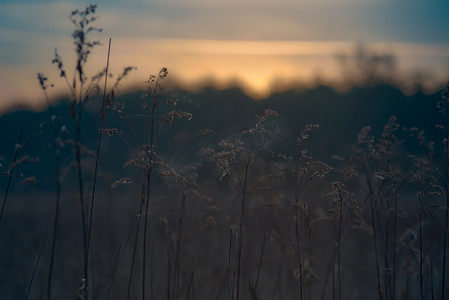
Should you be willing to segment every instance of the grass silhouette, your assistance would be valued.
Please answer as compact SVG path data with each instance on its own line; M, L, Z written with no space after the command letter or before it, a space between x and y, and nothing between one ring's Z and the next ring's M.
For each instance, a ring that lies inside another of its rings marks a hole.
M284 126L290 119L269 107L256 112L249 103L246 108L255 118L236 121L244 109L236 99L226 99L232 115L223 115L216 102L195 102L195 98L180 97L163 86L169 73L165 67L147 78L145 91L128 102L118 96L120 84L135 67L125 67L109 88L107 82L111 77L108 52L105 69L92 76L84 72L90 53L100 42L88 40L90 32L101 30L92 26L96 19L96 5L91 5L83 10L76 10L69 16L75 27L73 34L76 60L73 77L69 78L62 59L56 50L53 62L67 86L70 97L66 115L61 115L51 103L49 94L52 84L46 75L39 73L38 80L49 105L43 125L35 132L21 131L10 164L2 174L6 181L0 221L2 232L10 228L20 231L20 238L1 232L3 263L13 278L22 273L32 274L31 282L22 283L22 289L15 290L6 288L7 279L0 286L0 294L11 297L59 299L74 296L78 299L408 299L443 299L447 293L447 247L449 215L449 139L447 119L448 89L444 90L435 108L441 118L437 121L427 117L427 128L437 128L427 137L429 130L399 125L399 118L390 117L383 127L369 126L361 128L352 145L345 144L347 157L333 155L334 160L316 158L317 147L332 139L344 141L344 133L337 131L327 132L316 123L295 128L293 143L283 143L288 133ZM24 175L22 183L43 184L49 177L51 183L44 192L14 185ZM41 166L49 170L44 178L31 179ZM196 119L213 121L214 129L204 128ZM21 264L7 264L17 250ZM325 151L330 156L337 150L331 143ZM196 106L203 116L185 111ZM31 146L32 142L42 144L41 153ZM302 112L286 112L294 117ZM22 220L12 225L19 215ZM273 101L265 106L277 106Z

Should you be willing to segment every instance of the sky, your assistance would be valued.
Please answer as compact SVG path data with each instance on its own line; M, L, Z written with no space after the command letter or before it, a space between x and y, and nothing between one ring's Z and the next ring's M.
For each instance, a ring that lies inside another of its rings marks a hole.
M344 78L341 64L335 57L354 56L360 48L371 54L388 54L396 56L396 71L406 84L417 78L428 83L429 88L438 89L449 77L449 1L435 0L230 0L223 1L206 0L98 0L95 26L103 29L102 33L93 33L91 38L100 40L103 44L95 48L89 60L89 72L96 73L106 65L108 38L112 40L111 48L110 71L118 75L125 66L138 67L127 79L123 89L142 84L150 74L157 73L161 67L167 67L171 78L181 83L186 88L194 89L202 84L213 82L222 87L238 82L245 87L246 93L261 99L280 86L295 82L312 85L318 80L336 84ZM74 28L69 19L70 11L81 9L92 3L87 1L13 0L1 0L0 5L0 110L20 103L35 108L45 102L37 80L37 72L43 72L55 86L49 93L56 97L65 91L66 86L58 77L56 66L51 64L56 47L67 69L74 68L74 48L71 34Z

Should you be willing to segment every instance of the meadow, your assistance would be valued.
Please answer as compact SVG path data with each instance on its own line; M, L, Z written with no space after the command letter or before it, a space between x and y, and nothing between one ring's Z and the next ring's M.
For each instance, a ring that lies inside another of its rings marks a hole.
M121 74L109 74L109 56L104 69L94 75L85 73L90 54L99 42L90 39L91 33L100 30L95 27L96 5L71 13L76 62L73 77L56 50L53 63L60 77L67 86L67 98L55 102L51 94L53 82L44 74L38 73L37 79L48 102L47 110L40 112L20 111L7 113L0 117L3 141L0 150L0 188L2 199L0 218L0 263L1 267L0 298L6 299L317 299L446 299L449 292L447 273L449 210L449 88L429 96L420 92L408 97L382 77L371 78L342 95L323 85L304 91L291 90L277 93L264 100L254 101L237 88L218 90L212 87L193 93L165 85L171 72L163 67L147 78L145 90L121 95L120 87L134 67L124 67Z

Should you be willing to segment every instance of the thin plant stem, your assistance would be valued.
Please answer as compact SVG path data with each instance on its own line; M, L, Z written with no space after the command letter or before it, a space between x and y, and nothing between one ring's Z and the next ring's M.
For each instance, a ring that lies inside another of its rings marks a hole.
M231 294L231 300L233 296L233 294L230 283L231 279L230 277L231 271L231 266L232 248L232 228L230 228L229 241L229 245L228 262L228 270L227 274L228 282L228 288Z
M131 263L131 267L130 274L128 282L127 299L128 300L132 299L131 298L131 290L132 282L134 271L136 257L137 249L137 245L139 236L141 220L141 216L143 211L143 202L142 200L144 196L143 193L144 193L142 190L142 198L140 202L139 212L138 213L136 223L137 221L137 226L134 243L133 252Z
M239 172L237 172L237 176L238 174L242 193L242 199L240 205L241 215L240 213L239 228L238 250L237 267L237 291L236 299L239 300L240 290L240 285L241 265L242 243L242 237L243 221L245 212L246 198L246 192L248 176L249 167L251 162L252 156L250 152L247 161L245 158L245 171L243 183L240 177Z
M86 259L87 257L87 239L86 228L85 211L84 196L83 181L81 163L81 116L82 108L81 103L78 103L78 107L79 109L78 113L76 117L76 141L75 146L76 158L76 162L78 177L79 198L80 202L82 227L83 241L84 266L83 277L87 285L88 273L88 264ZM87 292L86 287L83 289L84 297Z
M298 261L299 275L299 287L300 299L302 300L303 298L303 284L302 271L302 267L301 256L299 248L299 213L298 202L296 202L295 207L295 226L296 246L296 252Z
M186 296L186 300L188 300L190 295L190 293L193 288L194 282L195 268L193 260L193 257L192 260L192 270L190 276L189 283L187 289ZM220 297L216 297L217 300ZM225 279L226 281L226 278Z
M184 211L186 199L185 194L184 192L182 199L182 201L180 213L178 220L178 231L176 243L175 258L174 272L174 276L173 295L175 299L178 299L179 288L180 266L181 245L181 241L182 227L184 216Z
M333 273L334 271L334 264L336 253L337 252L335 248L331 259L330 262L327 273L326 278L324 282L322 290L320 299L323 300L324 300L326 289L329 279L331 272ZM333 294L334 292L334 281L333 283ZM334 275L333 277L333 282L334 280Z
M442 294L441 299L444 300L445 298L445 291L446 285L445 287L446 273L446 261L447 243L447 239L449 223L449 184L446 182L445 186L446 200L445 214L444 227L443 249L442 266ZM446 151L447 159L446 168L447 178L449 178L449 152L447 149Z
M57 149L56 154L56 197L55 212L53 228L52 246L51 247L50 263L48 276L47 293L47 299L49 300L51 299L52 283L53 271L55 258L56 242L58 230L59 217L60 213L60 196L61 192L60 171L60 151L61 150Z
M337 256L338 286L338 299L341 300L341 287L342 289L341 282L341 234L342 230L343 210L343 198L341 194L339 186L337 184L337 189L339 197L340 202L339 213L339 218L338 239L338 247Z
M2 207L0 214L0 222L1 222L3 215L5 207L7 201L7 197L9 192L10 187L16 162L18 153L21 146L20 145L23 133L23 127L20 132L18 142L15 148L15 152L13 161L9 175L8 181L4 197Z
M144 223L143 242L143 254L142 287L142 299L144 300L145 298L146 280L146 257L147 237L148 223L149 205L150 195L149 197L150 189L152 168L151 164L146 172L147 184L146 196L145 211Z
M301 153L298 147L298 154L295 162L294 177L294 187L295 205L294 203L295 211L295 225L296 247L296 251L298 263L299 273L299 287L300 299L303 300L303 283L301 255L300 251L299 234L299 203L300 195L302 190L298 193L299 165Z
M239 234L237 243L238 247L237 260L237 270L236 295L236 299L239 300L239 298L240 292L239 294L240 286L240 281L241 267L241 263L242 243L242 239L241 235L243 226L243 220L242 222L243 216L243 209L242 207L241 219L239 223Z
M395 196L394 215L394 229L393 236L394 234L393 245L393 281L392 296L392 300L395 300L396 288L396 273L397 275L396 268L397 268L396 261L396 252L397 232L397 222L398 198L399 197Z
M107 297L109 300L111 290L112 288L113 282L115 278L119 265L123 258L125 254L125 251L131 239L133 233L139 226L139 219L137 219L135 224L134 225L131 229L129 233L122 251L119 257L117 257L114 267L111 280L110 281L108 289L108 293ZM120 253L120 247L119 245L119 249L118 253Z
M110 299L111 291L112 291L113 283L115 276L117 270L119 265L119 261L121 257L121 252L120 254L121 246L120 244L117 253L116 258L114 264L112 275L112 277L108 285L107 292L105 299L108 300ZM129 235L130 238L131 234L131 232ZM123 247L126 248L126 247L127 246Z
M170 285L171 287L171 267L170 252L169 246L167 246L167 269L168 267L167 274L167 291L166 289L167 296L167 300L171 300Z
M231 296L232 294L231 300L234 300L235 295L236 281L236 262L238 247L239 232L237 229L236 234L235 241L234 260L232 274L232 291Z
M262 262L265 245L266 237L266 231L264 231L264 235L263 242L262 246L261 253L259 261L258 270L256 278L255 286L254 287L256 291L257 289L257 287L260 273Z
M423 251L422 238L423 240L422 231L422 210L423 208L422 197L421 193L418 193L419 203L419 250L420 254L419 269L420 292L420 299L422 300L424 299L423 290Z
M377 237L375 217L375 210L373 196L373 189L371 181L371 178L367 178L369 190L369 196L371 215L371 222L373 233L373 244L374 248L376 265L377 285L379 300L382 300L383 298L380 280L379 259L378 254Z
M153 263L154 261L154 247L152 244L150 255L150 282L149 286L150 290L150 299L153 299L154 283Z
M43 250L46 240L48 233L48 229L47 229L42 241L39 253L35 263L33 271L30 282L28 286L25 298L25 300L29 299L29 296L31 289L32 284L34 280L38 265L40 261L41 256L43 252Z
M391 289L391 279L389 257L389 250L390 244L389 246L390 236L390 219L388 213L386 216L386 228L385 237L384 264L384 280L385 294L387 299L391 298L390 297Z
M156 95L152 94L151 116L150 117L150 132L149 143L146 149L146 153L149 155L148 160L148 164L146 167L146 179L145 210L144 224L143 241L143 263L142 280L142 300L145 300L146 274L146 256L147 238L148 224L149 206L151 187L151 180L153 168L154 150L155 113L157 105L157 100Z
M95 197L97 177L98 165L100 153L101 140L102 132L105 116L105 103L108 74L110 53L111 45L111 39L110 37L109 42L107 60L105 75L104 91L103 95L102 106L102 111L100 121L100 126L98 136L98 140L96 152L96 157L95 164L93 181L91 202L90 211L89 224L87 240L87 247L86 251L87 251L85 259L86 259L85 265L88 265L92 234L93 222L93 216ZM88 282L86 276L86 294L88 290ZM86 274L89 272L87 270Z
M433 275L434 270L432 261L429 257L430 269L430 273L431 289L431 299L434 300L434 273Z

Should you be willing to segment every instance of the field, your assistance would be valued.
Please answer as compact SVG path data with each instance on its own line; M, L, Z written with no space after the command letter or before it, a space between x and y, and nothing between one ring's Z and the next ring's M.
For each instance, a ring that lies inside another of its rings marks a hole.
M211 87L193 93L165 84L171 75L165 67L147 78L145 90L121 94L119 88L133 67L125 67L122 74L109 75L108 65L96 75L85 74L90 52L98 44L88 39L95 12L95 5L73 13L76 63L74 76L70 78L61 57L55 52L54 64L68 88L67 98L56 102L51 96L51 81L39 72L38 80L49 105L43 112L17 111L0 116L2 142L0 149L0 192L2 203L0 217L0 263L1 269L0 298L6 299L203 299L446 299L449 292L447 273L449 210L449 90L429 95L419 91L408 97L383 77L372 78L342 94L324 86L276 93L264 100L254 101L237 87L221 90Z

